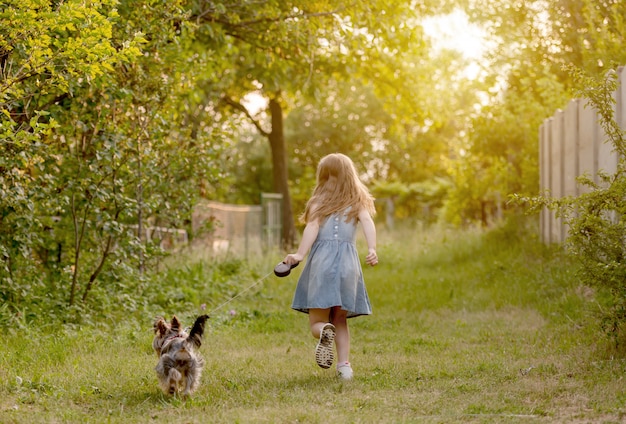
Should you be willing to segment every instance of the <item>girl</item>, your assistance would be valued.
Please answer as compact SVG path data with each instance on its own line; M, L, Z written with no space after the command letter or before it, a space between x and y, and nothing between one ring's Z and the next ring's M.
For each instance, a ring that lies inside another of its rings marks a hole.
M357 222L361 223L369 251L364 261L372 267L378 263L376 251L376 230L372 217L375 213L374 198L359 179L353 161L343 154L335 153L323 157L317 168L317 184L300 220L306 224L300 245L296 253L287 255L283 261L287 264L294 265L302 261L310 248L309 258L298 281L292 305L293 309L309 314L309 322L312 335L319 340L315 352L316 363L323 368L329 368L334 361L333 342L335 342L338 356L337 371L340 378L346 380L352 379L353 371L349 362L350 340L347 318L371 314L371 308L355 243Z

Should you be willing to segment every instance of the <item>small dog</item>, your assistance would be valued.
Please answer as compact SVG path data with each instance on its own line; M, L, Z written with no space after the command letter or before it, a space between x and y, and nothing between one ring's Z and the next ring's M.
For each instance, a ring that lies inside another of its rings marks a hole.
M201 345L205 324L209 316L201 315L196 320L189 333L184 330L178 318L173 316L169 325L163 317L158 317L154 323L155 336L152 345L159 359L156 370L160 385L164 393L173 395L182 391L182 396L190 396L198 387L203 367L204 361L197 351Z

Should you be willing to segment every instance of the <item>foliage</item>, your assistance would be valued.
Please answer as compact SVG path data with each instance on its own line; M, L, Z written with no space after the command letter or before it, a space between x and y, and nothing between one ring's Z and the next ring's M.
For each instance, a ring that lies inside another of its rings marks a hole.
M338 74L318 88L316 96L303 98L296 102L285 121L285 136L292 150L290 156L293 170L290 174L291 189L293 193L294 210L302 210L314 183L316 165L323 155L337 151L347 154L354 160L363 179L375 193L380 211L391 210L391 215L400 219L404 218L433 220L445 194L445 190L430 190L431 195L422 196L424 186L445 188L450 147L457 139L456 133L464 125L454 115L460 115L472 102L469 86L462 81L454 81L452 69L458 66L458 55L446 54L439 57L433 63L422 61L427 47L423 45L414 45L397 54L402 65L399 69L385 69L394 75L384 73L382 68L375 71L381 80L375 82L368 73L374 72L364 65L355 76L346 81L346 75ZM437 91L436 95L411 97L406 93L421 93ZM384 188L388 183L402 188L396 193ZM432 88L431 75L438 75L437 88ZM420 66L419 73L407 66L418 62ZM450 90L455 90L456 96L449 96ZM418 25L412 30L420 31Z
M59 221L54 217L59 207L65 207L68 213L73 197L64 192L59 173L67 168L57 146L72 147L77 146L58 136L63 124L57 112L86 86L95 85L111 71L114 65L130 59L138 54L138 38L128 39L124 48L116 49L111 42L112 22L117 15L110 2L103 2L97 7L78 2L68 2L55 6L48 2L29 1L25 2L11 2L2 8L2 33L6 35L1 40L2 72L0 84L0 124L2 128L0 179L3 195L0 204L2 229L0 244L2 267L0 271L0 296L14 307L21 308L23 299L27 299L35 305L45 300L51 293L60 294L44 284L45 276L38 271L61 256L60 246L56 252L50 237ZM63 264L59 261L55 272L76 275L78 262L70 260ZM92 196L100 196L96 182L90 187ZM79 120L76 127L87 131ZM30 280L33 284L23 284L23 280ZM70 252L78 247L75 243Z
M195 55L179 55L180 46L192 37L192 28L178 25L185 15L178 2L137 8L134 2L86 2L70 1L56 5L49 2L13 2L3 7L2 71L0 87L3 161L0 172L3 195L0 204L2 224L0 286L1 299L10 303L9 314L22 315L26 308L28 318L57 315L78 320L78 315L70 316L65 308L85 314L107 296L117 298L118 289L128 281L141 280L140 274L155 264L160 255L159 240L147 241L148 227L174 227L191 229L191 211L203 189L216 175L215 161L219 152L220 132L207 120L201 125L185 125L194 103L187 99L198 68Z
M538 193L538 148L537 137L541 123L570 100L575 83L567 69L570 65L595 75L602 74L626 60L622 42L626 29L623 18L626 14L625 3L617 1L598 2L587 0L568 0L556 2L546 2L539 0L512 3L507 0L492 0L467 10L473 21L481 25L494 45L485 60L484 67L490 70L484 74L482 91L488 100L473 118L463 156L452 165L454 186L446 200L445 218L459 223L481 221L485 224L501 214L504 209L518 207L504 201L511 193L523 193L531 196Z
M495 218L502 218L503 210L510 206L505 203L507 196L512 193L537 193L539 180L537 139L538 129L543 120L561 105L565 92L561 83L545 69L535 69L526 77L509 86L503 94L481 109L481 113L473 119L472 127L469 133L467 151L453 166L453 177L455 184L448 197L445 212L446 221L459 223L466 222L480 222L485 225Z

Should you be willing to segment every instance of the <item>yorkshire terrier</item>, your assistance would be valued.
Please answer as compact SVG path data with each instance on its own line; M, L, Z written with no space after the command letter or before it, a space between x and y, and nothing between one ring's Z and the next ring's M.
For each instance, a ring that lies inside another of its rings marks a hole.
M183 328L177 316L173 316L169 324L164 318L158 317L154 323L155 336L152 345L159 359L156 370L160 385L164 393L172 395L180 393L184 396L190 396L198 387L204 363L203 359L197 351L201 345L205 324L209 316L203 314L197 318L188 334Z

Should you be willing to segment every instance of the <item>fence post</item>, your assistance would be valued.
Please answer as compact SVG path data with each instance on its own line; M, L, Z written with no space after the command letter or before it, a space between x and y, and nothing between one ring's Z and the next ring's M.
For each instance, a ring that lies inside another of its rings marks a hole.
M580 131L579 154L579 164L578 175L588 174L596 184L598 181L597 175L598 167L598 140L599 138L597 120L597 114L586 99L579 102L579 127ZM589 187L584 186L580 188L579 193L589 191Z
M617 71L618 75L618 87L616 93L616 100L615 117L617 123L622 131L626 132L626 66L620 66ZM620 157L616 153L616 163L620 164L619 163Z
M550 118L544 120L544 123L540 126L539 137L539 163L540 185L540 193L544 193L549 189L551 185L550 181L551 177L551 169L549 165L551 162L550 154L551 150L550 145ZM551 226L550 211L547 207L543 207L540 213L540 238L543 243L550 243Z
M570 101L564 112L563 131L564 147L563 164L564 177L563 180L563 196L578 196L578 185L576 179L578 175L579 161L579 133L578 106L579 100L575 99Z
M551 182L550 191L552 196L559 198L563 197L564 189L564 140L563 133L564 113L560 108L555 114L551 122L550 140L551 142ZM552 242L561 243L564 239L563 235L564 231L562 222L562 218L556 216L555 212L551 210L551 218L553 222L550 240Z
M282 231L282 205L283 197L281 193L261 193L261 201L263 213L263 239L267 249L274 248L280 246L280 243Z

